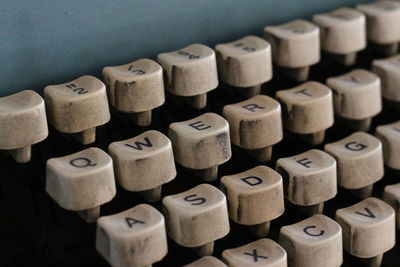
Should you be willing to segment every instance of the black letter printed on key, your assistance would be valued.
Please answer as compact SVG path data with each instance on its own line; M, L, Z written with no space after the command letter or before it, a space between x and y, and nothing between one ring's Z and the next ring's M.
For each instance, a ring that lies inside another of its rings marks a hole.
M199 131L211 128L211 126L210 125L206 126L202 121L199 121L191 123L188 125L195 129Z
M311 168L309 165L313 162L311 161L307 158L305 158L295 161L301 165L305 166L307 168Z
M253 249L253 252L251 253L244 252L243 254L248 255L253 257L253 262L258 262L259 257L261 259L266 259L269 257L258 255L257 253L257 249Z
M135 141L134 144L135 145L125 144L125 145L129 147L133 148L137 150L143 150L143 149L144 146L148 147L152 147L153 145L148 137L145 137L144 139L145 143L139 141Z
M366 145L352 141L354 142L350 142L346 144L345 143L345 148L350 150L353 151L360 151L368 147L366 146L368 145Z
M259 106L256 104L248 104L241 107L247 110L253 112L257 112L254 110L259 109L265 109L265 107Z
M325 233L324 232L322 229L319 233L313 233L309 230L311 229L315 229L317 227L315 226L308 226L304 228L303 231L305 233L310 236L319 237L317 236L321 236Z
M201 197L197 197L197 194L194 194L187 196L183 199L188 202L192 202L191 205L200 205L206 202L206 199Z
M255 186L260 184L263 183L262 179L258 178L260 177L253 176L249 176L249 177L242 178L239 180L241 180L250 186Z
M139 223L140 224L145 224L145 222L140 220L135 219L130 217L126 217L125 220L129 228L132 228L134 225Z
M72 160L68 163L71 163L69 164L77 168L85 168L90 166L94 166L98 165L96 163L92 163L90 159L82 157L81 158L77 158Z

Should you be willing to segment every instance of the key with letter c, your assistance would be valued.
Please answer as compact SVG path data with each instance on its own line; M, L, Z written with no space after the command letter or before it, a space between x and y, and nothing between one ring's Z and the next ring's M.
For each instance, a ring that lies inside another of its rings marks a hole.
M352 255L364 259L366 259L370 266L379 266L384 253L392 248L395 244L395 216L393 208L380 199L374 198L368 198L356 204L346 208L340 209L336 211L335 219L341 226L343 230L343 246L346 251Z
M286 250L288 258L288 265L293 267L300 266L313 266L336 267L340 266L343 262L342 243L342 231L340 225L328 217L324 215L319 214L292 225L282 227L280 231L279 240L279 244Z
M100 205L109 202L116 194L113 165L111 157L99 148L89 148L82 151L67 156L56 158L52 158L47 161L46 178L46 192L64 209L76 211L86 222L96 222L100 212Z
M124 267L138 266L139 267L147 267L163 259L166 255L168 251L164 217L160 212L151 206L146 204L140 204L130 209L113 215L100 217L97 223L96 248L99 253L113 266Z
M31 146L45 139L48 135L48 131L46 113L44 101L36 92L30 90L26 90L12 95L0 98L0 150L7 150L17 163L23 163L29 162L31 158Z
M230 229L226 198L222 192L213 186L208 184L201 184L191 189L181 193L164 197L162 202L163 206L163 212L166 218L167 230L168 236L181 246L193 248L196 253L200 256L205 256L213 254L214 241L219 239L227 235Z

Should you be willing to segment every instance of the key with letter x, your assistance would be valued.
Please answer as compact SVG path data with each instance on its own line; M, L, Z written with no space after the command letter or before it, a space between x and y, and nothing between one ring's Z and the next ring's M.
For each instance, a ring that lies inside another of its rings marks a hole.
M97 224L96 247L97 251L114 267L129 267L133 266L144 267L152 266L152 264L161 260L165 257L168 251L164 217L160 212L151 206L146 204L141 204L132 208L114 215L100 217Z
M223 261L227 263L228 267L250 267L254 266L265 267L287 267L287 258L286 251L278 244L271 239L263 238L240 247L229 249L223 251L222 256Z
M343 230L343 245L345 250L352 255L364 259L368 265L376 267L380 266L382 259L384 253L392 248L395 244L395 216L393 208L381 200L376 198L369 198L349 207L337 210L336 213L335 219L341 226Z
M314 215L314 216L292 225L282 227L280 231L279 240L279 244L286 250L288 257L288 265L295 267L299 266L304 267L318 266L331 267L337 267L341 265L343 261L342 244L342 231L340 225L328 217L323 215Z

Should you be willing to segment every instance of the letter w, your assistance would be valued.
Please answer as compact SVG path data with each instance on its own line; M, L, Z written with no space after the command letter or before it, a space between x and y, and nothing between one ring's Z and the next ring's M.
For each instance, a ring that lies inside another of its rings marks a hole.
M148 137L145 137L144 139L145 143L139 141L135 141L134 144L135 145L128 144L124 144L127 146L133 148L137 150L143 150L144 145L145 146L147 147L151 147L153 146L151 142Z

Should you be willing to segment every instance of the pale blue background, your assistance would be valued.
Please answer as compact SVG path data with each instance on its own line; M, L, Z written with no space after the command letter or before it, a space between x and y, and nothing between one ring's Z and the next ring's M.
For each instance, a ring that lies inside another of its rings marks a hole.
M296 18L309 18L313 13L326 11L341 6L349 6L369 0L161 0L63 0L0 0L0 96L27 89L33 89L41 93L44 86L68 81L85 74L91 74L99 77L102 67L109 65L123 64L144 57L155 58L158 53L177 49L196 42L213 46L217 43L233 40L248 34L261 34L264 25L281 23Z

